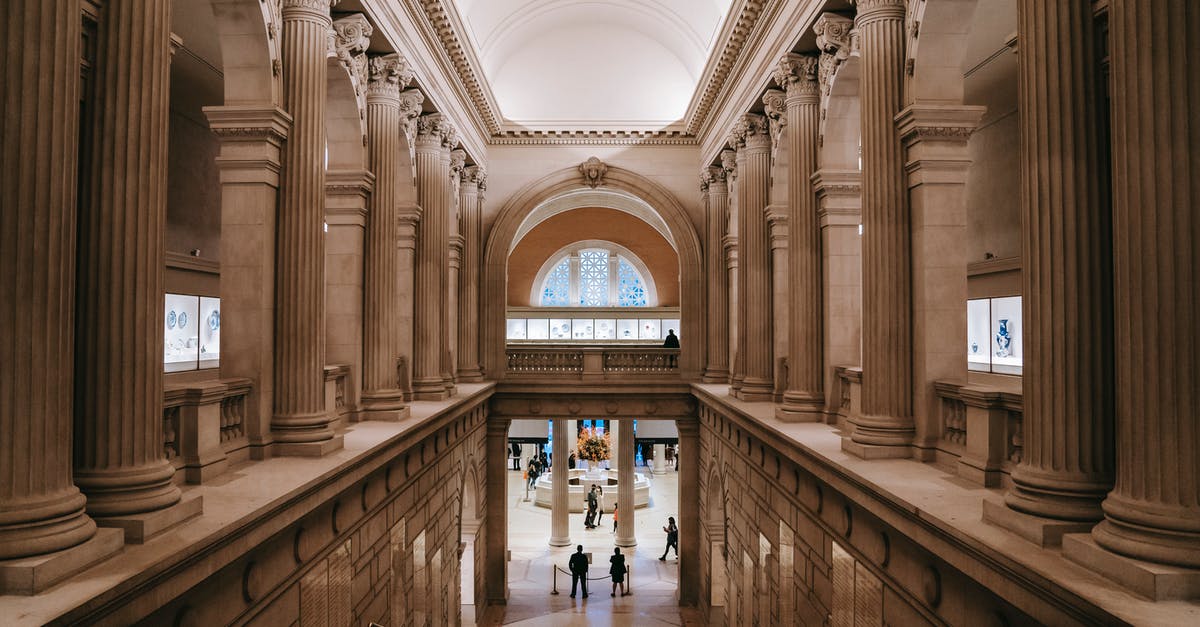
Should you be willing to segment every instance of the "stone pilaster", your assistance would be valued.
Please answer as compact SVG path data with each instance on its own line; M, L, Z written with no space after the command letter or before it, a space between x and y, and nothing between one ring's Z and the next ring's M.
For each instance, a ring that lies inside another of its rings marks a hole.
M816 197L811 177L816 170L819 129L819 88L817 80L817 57L809 55L787 54L780 62L773 76L776 83L787 89L785 101L787 121L785 137L788 148L788 179L789 273L788 385L783 397L783 405L775 411L778 418L788 421L814 421L822 418L824 405L822 251Z
M399 158L403 145L400 91L412 80L412 70L399 54L370 57L368 64L369 81L366 94L369 168L375 176L375 185L368 208L364 268L363 321L363 418L393 420L406 418L408 411L400 386L397 362L400 343L399 321L395 316L400 304L397 279L400 253L396 245L401 176Z
M615 545L621 547L632 547L637 545L635 533L635 504L634 495L635 457L633 420L621 420L615 435L619 455L616 461L618 473L618 512L617 516L618 524Z
M406 403L413 400L414 322L417 236L419 228L421 209L417 203L415 179L415 148L417 119L420 115L424 96L418 89L409 89L400 93L400 110L403 145L401 149L407 156L399 167L404 193L397 206L396 245L398 251L396 280L399 299L396 313L398 337L398 386Z
M825 394L825 412L828 418L837 417L841 401L841 391L836 371L838 366L857 366L861 364L861 326L862 312L861 265L861 238L859 231L861 216L861 175L859 171L821 169L811 177L819 206L818 216L821 233L823 284L822 304L824 325L822 377Z
M854 428L851 436L842 441L846 450L861 457L908 457L914 431L911 402L911 269L910 220L900 143L893 120L903 106L902 90L905 52L905 0L857 0L856 27L861 37L861 122L863 221L862 259L863 271L863 415L852 417Z
M331 32L330 5L337 0L284 0L282 8L282 45L283 105L293 118L291 132L283 148L279 207L276 231L274 409L272 424L277 454L319 456L342 447L342 436L335 436L325 405L324 380L325 352L325 269L325 103L327 43Z
M728 213L724 228L725 236L722 240L724 259L727 276L728 346L728 361L730 368L730 394L734 394L740 389L744 375L744 366L739 358L738 348L742 339L743 328L739 321L739 294L738 265L739 249L738 234L739 210L737 202L737 152L733 150L723 150L720 154L720 167L725 175L727 194Z
M1102 516L1099 503L1113 484L1113 425L1111 224L1106 178L1105 147L1099 139L1098 82L1090 4L1019 1L1019 103L1021 112L1021 203L1023 215L1022 280L1025 360L1023 374L1024 419L1022 463L1012 472L1013 486L1005 498L1009 509L1061 521L1079 521L1083 531Z
M486 188L486 170L481 165L472 165L463 169L460 190L459 216L460 232L463 239L463 251L459 276L457 373L460 381L476 382L483 379L479 347L479 323L482 252L482 216L483 194Z
M74 454L76 483L88 497L87 509L102 525L126 527L128 541L138 541L166 525L199 511L198 499L179 506L182 494L172 481L176 469L164 456L162 420L165 236L168 134L170 3L166 0L137 3L108 3L98 24L94 101L90 101L92 145L78 228L78 263ZM147 515L155 517L148 528L133 519Z
M507 574L508 553L507 548L508 529L507 516L509 507L508 496L508 436L510 420L489 416L486 423L485 462L486 466L485 479L485 519L487 543L485 557L483 579L485 588L486 600L489 605L505 605L508 597Z
M766 117L755 114L744 114L735 124L728 141L729 145L737 151L739 232L739 251L738 316L740 328L738 358L744 366L744 377L735 393L736 398L749 401L769 401L773 399L774 373L772 337L770 253L766 220L766 208L768 203L771 140Z
M0 254L0 272L6 278L0 285L0 356L6 365L0 375L0 457L7 461L0 465L0 560L50 553L79 545L96 536L96 525L85 513L85 498L72 481L71 435L73 389L76 184L78 133L80 20L78 3L17 0L0 8L0 20L21 37L10 46L6 63L0 66L0 85L6 93L0 147L4 168L0 168L0 235L5 246Z
M363 169L331 170L326 171L326 197L325 219L327 227L325 252L326 258L325 296L327 304L325 315L325 342L326 360L329 365L342 364L350 366L349 377L342 400L344 412L338 411L338 420L331 425L336 429L346 426L347 422L360 419L363 364L364 262L368 206L375 180L372 173Z
M448 257L447 253L446 212L448 204L449 155L443 145L451 133L450 125L443 115L434 113L417 118L416 151L416 163L418 200L422 213L417 235L415 290L413 384L414 398L421 400L443 400L449 396L442 373L442 348L444 341L442 307L445 271Z
M728 283L723 242L727 220L729 195L725 169L717 166L701 169L701 190L706 212L705 270L707 279L706 303L707 343L707 363L703 377L705 382L724 383L729 381L729 326L728 314L729 304Z
M456 392L456 369L453 354L455 327L455 310L450 301L450 296L454 292L450 282L451 276L450 261L453 254L454 236L453 230L457 228L456 212L457 202L457 175L452 174L455 158L452 153L459 144L459 135L456 127L447 120L447 133L443 139L441 166L441 179L444 190L442 195L443 203L441 214L444 218L442 233L440 265L441 286L439 308L443 333L439 338L440 371L446 396L453 396Z
M679 466L678 478L680 495L696 495L681 498L679 502L680 511L676 521L679 526L679 591L680 605L700 606L701 582L704 576L701 570L701 538L700 529L705 519L700 508L700 451L701 453L699 420L678 420L677 424L680 448L686 456ZM656 446L656 462L658 461L658 450Z
M1116 390L1116 482L1102 505L1105 518L1091 533L1097 543L1110 551L1148 561L1200 570L1200 392L1200 318L1194 306L1200 299L1200 161L1193 154L1200 132L1200 100L1192 80L1182 79L1200 65L1200 12L1167 0L1117 1L1110 4L1112 153Z
M457 380L457 360L459 332L458 321L458 302L463 253L463 240L460 230L460 216L462 200L462 173L466 166L466 152L461 149L450 150L449 177L449 204L447 214L447 271L444 294L445 304L443 323L446 330L445 344L442 350L443 360L442 367L448 390L453 394Z
M553 419L552 424L553 437L551 478L552 484L551 515L551 535L549 541L550 546L567 546L571 544L569 529L569 475L567 463L569 454L568 429L568 421L564 419Z

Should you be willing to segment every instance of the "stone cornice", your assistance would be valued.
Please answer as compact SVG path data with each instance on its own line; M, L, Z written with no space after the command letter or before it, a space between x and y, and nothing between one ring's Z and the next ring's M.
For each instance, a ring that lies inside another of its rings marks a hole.
M927 140L955 142L967 142L975 130L986 108L980 106L958 105L929 105L919 104L909 106L896 115L895 121L900 138L907 145Z
M506 130L489 138L489 144L496 145L698 145L698 140L695 136L682 131L626 130L540 130L522 129L520 130Z
M216 136L223 141L267 141L279 146L287 137L293 118L285 111L276 107L267 107L226 105L205 107L204 112L209 122L209 127Z
M456 11L449 4L451 0L408 0L408 2L419 5L421 11L435 32L442 48L466 90L476 111L482 119L489 134L495 135L501 132L502 119L493 95L485 79L479 62L470 46L460 34L462 25Z
M719 92L726 88L727 81L751 34L759 22L765 8L780 4L779 0L741 0L736 6L735 12L731 12L726 18L719 37L720 52L710 57L701 82L693 98L686 117L686 131L691 134L697 134L708 118Z

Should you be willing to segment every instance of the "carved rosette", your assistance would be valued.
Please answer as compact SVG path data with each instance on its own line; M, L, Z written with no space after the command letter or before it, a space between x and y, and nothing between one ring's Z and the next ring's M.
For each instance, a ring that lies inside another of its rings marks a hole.
M367 93L368 97L382 97L399 100L401 91L412 81L413 72L405 59L397 53L387 55L373 56L368 59L368 82Z
M768 148L770 140L770 127L766 117L759 114L747 113L742 115L735 121L727 139L728 145L735 150L746 148Z

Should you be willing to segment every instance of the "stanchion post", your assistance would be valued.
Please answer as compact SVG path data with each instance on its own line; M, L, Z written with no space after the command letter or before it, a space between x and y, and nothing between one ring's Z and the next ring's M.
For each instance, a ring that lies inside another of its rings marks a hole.
M559 593L557 589L557 567L552 564L552 582L553 580L551 595L558 595Z

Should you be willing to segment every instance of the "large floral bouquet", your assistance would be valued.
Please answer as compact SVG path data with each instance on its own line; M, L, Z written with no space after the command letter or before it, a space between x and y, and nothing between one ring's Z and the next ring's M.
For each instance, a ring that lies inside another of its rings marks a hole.
M597 432L595 428L583 428L577 442L578 459L596 462L610 459L610 435L606 432L601 434Z

